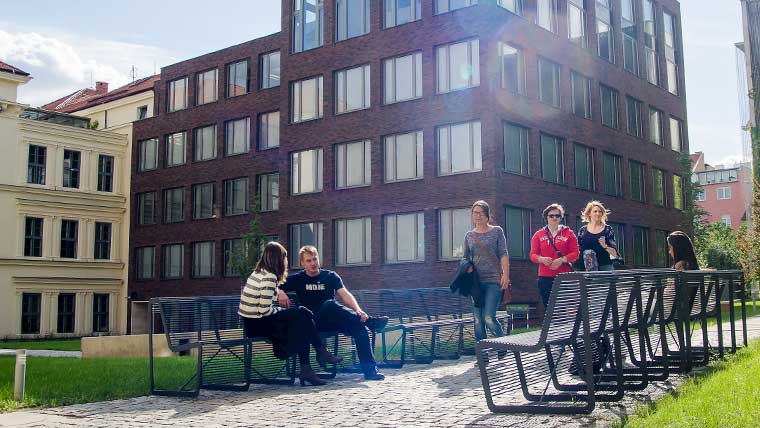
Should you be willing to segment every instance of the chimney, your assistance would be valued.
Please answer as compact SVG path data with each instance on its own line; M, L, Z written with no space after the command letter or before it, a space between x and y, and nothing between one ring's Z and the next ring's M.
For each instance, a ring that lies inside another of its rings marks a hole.
M98 81L97 83L96 81L96 87L95 89L97 93L101 93L104 94L108 92L108 82L102 82Z

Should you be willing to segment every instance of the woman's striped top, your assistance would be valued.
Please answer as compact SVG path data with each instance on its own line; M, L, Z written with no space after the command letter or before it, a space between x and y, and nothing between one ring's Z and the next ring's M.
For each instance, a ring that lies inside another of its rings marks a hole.
M259 318L271 315L280 310L279 306L276 305L277 301L277 279L275 275L264 270L260 272L254 271L248 278L245 286L242 291L241 296L238 314L243 317L250 318Z

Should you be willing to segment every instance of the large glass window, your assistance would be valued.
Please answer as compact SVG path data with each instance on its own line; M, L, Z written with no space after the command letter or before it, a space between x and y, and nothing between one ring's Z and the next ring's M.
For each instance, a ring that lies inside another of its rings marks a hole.
M216 148L216 125L211 125L205 127L194 129L194 161L202 161L216 158L217 149Z
M557 0L537 0L536 4L537 10L536 24L549 31L556 33L557 31Z
M293 52L300 52L305 51L323 46L324 8L323 0L293 0Z
M136 275L138 280L142 280L153 279L155 275L155 247L143 247L136 249Z
M164 214L164 223L175 223L184 221L184 211L185 195L184 188L175 188L173 189L165 189L163 193L163 198L164 202L163 206Z
M652 168L653 195L653 204L657 206L665 206L665 189L664 172L661 170L656 168Z
M634 74L638 75L638 32L635 11L634 0L621 0L621 27L623 35L623 55L624 69Z
M438 171L440 175L445 175L466 172L482 171L481 136L481 125L480 121L474 121L459 124L439 126L436 131L437 132L438 160Z
M505 232L507 237L508 251L510 258L521 259L525 259L529 258L531 233L530 210L510 206L505 207Z
M436 51L437 71L437 88L439 94L462 89L480 86L479 41L476 39L437 47Z
M57 308L57 326L56 333L74 333L75 317L75 306L76 294L72 293L62 293L58 295Z
M21 322L21 334L40 334L41 303L41 293L22 293Z
M670 135L671 149L675 151L681 152L685 151L685 150L682 132L683 130L683 125L682 121L673 117L670 117Z
M384 171L385 183L400 181L410 180L422 178L424 174L423 139L423 132L420 131L392 135L384 137Z
M46 153L47 149L45 146L29 145L28 155L27 176L27 182L31 184L37 184L44 185L46 176Z
M633 233L634 261L633 259L634 266L645 266L649 265L649 231L646 227L633 226Z
M667 231L659 230L655 230L654 234L655 240L655 258L654 263L656 267L660 267L662 268L669 267L669 259L668 250L667 237L669 233Z
M631 199L637 201L644 202L646 201L645 184L645 168L644 164L631 160L630 163L630 185Z
M591 80L580 74L573 71L571 74L572 100L572 110L575 115L588 119L592 118L591 103Z
M93 333L105 333L109 332L109 320L110 316L109 303L109 294L93 294Z
M664 145L663 134L664 116L662 112L650 106L649 109L649 140L653 143L659 145Z
M98 157L98 179L97 190L103 192L113 192L114 159L113 156L99 154Z
M388 263L395 263L419 261L424 261L425 257L424 212L416 212L418 213L398 214L389 215L385 216L385 261Z
M295 224L289 225L289 248L294 249L288 252L289 262L289 266L300 266L299 260L298 251L302 246L310 245L315 246L320 254L322 254L323 246L323 223L317 222Z
M540 137L541 155L541 160L542 176L545 180L556 183L564 183L564 161L563 148L564 142L561 138L542 133Z
M669 92L675 95L679 95L678 72L678 42L677 37L679 33L677 19L675 16L663 11L664 33L664 41L666 64L667 83Z
M339 144L335 146L336 162L336 188L340 189L350 187L363 186L371 184L371 142L368 140L356 142Z
M604 85L600 85L601 99L601 108L602 124L611 128L618 129L619 127L618 98L618 91Z
M439 256L441 260L460 259L464 256L464 237L466 232L474 228L471 218L470 208L455 208L453 209L443 209L439 211L439 246Z
M322 149L312 149L304 151L291 153L291 194L295 195L309 193L321 192L323 185L323 154Z
M643 137L642 110L642 102L627 95L626 100L627 130L629 134L639 138Z
M193 214L192 212L193 219L206 219L214 217L215 191L214 183L204 183L202 184L197 184L192 186L193 196Z
M568 30L568 37L570 41L580 46L585 48L587 44L585 25L586 16L585 7L585 0L568 0L567 8Z
M250 145L250 118L245 118L227 121L225 124L225 156L231 156L248 152Z
M539 85L539 99L543 102L558 108L560 107L560 65L539 57L538 66L539 77L538 81Z
M371 218L368 217L354 219L340 220L335 221L336 235L336 265L342 265L367 264L371 263Z
M337 0L337 9L336 40L340 41L366 34L370 32L370 0Z
M605 194L618 197L623 196L622 177L622 161L621 157L608 153L603 153L603 171L604 175L603 190Z
M370 88L371 84L370 69L369 64L357 67L339 71L335 73L336 95L336 114L344 113L352 111L366 109L370 107Z
M716 191L716 199L719 200L730 200L732 197L732 192L730 187L719 187Z
M504 168L506 171L523 175L529 175L529 151L528 140L529 130L521 126L509 123L504 123L503 133L504 131Z
M165 163L166 167L171 167L186 164L186 132L179 132L177 133L167 135L166 140Z
M272 173L270 174L265 174L259 175L258 181L259 195L260 199L259 203L261 211L277 211L279 208L279 173Z
M238 215L247 213L249 208L249 200L248 191L249 185L247 177L232 179L223 181L224 195L224 215L227 216Z
M24 257L42 257L43 233L43 224L44 222L42 218L26 217L25 222L24 251Z
M78 221L74 220L62 220L61 223L60 248L60 258L77 258L78 252Z
M170 112L186 109L188 102L188 78L186 77L168 82L168 97L167 110Z
M234 257L241 254L245 247L244 239L236 239L222 240L223 250L223 277L234 277L238 275L233 264Z
M608 223L613 230L616 242L618 246L617 251L621 259L625 258L624 254L625 252L626 244L625 225L621 223Z
M162 277L166 279L175 279L182 278L183 274L184 256L184 245L180 244L171 244L162 246L163 255L162 253Z
M146 225L155 224L156 220L156 192L145 192L136 194L136 200L137 222L138 225Z
M201 105L216 101L218 97L217 95L218 81L218 69L214 69L196 74L196 90L195 95L196 101L196 105Z
M684 191L682 183L682 177L674 174L673 177L673 207L679 210L684 210ZM730 197L730 187L729 190L729 199Z
M497 0L497 5L508 10L513 13L517 15L522 15L523 8L522 1L524 0Z
M280 51L265 53L260 56L260 89L266 89L280 86L281 65L280 60Z
M321 118L323 115L323 76L315 77L291 83L291 112L292 122L296 123Z
M68 150L64 150L63 167L63 179L62 183L63 187L72 188L79 188L81 160L81 153L78 151Z
M525 95L525 74L524 55L522 51L505 43L499 42L499 52L501 71L501 81L502 87L514 93Z
M596 19L598 50L598 56L613 64L615 62L614 39L614 32L612 24L612 16L610 0L596 0Z
M250 91L250 85L249 62L248 60L243 60L227 65L227 97L233 97L246 94Z
M384 28L388 28L419 20L421 19L421 0L384 0L385 6L384 11Z
M474 5L478 3L478 0L435 0L435 13L438 14L444 13Z
M659 85L659 62L657 48L657 35L654 4L652 0L642 0L642 9L644 24L644 42L645 52L646 74L647 80L654 85Z
M143 140L138 143L138 171L144 171L154 170L157 168L158 160L158 139L154 138L153 139Z
M193 252L192 277L196 278L205 278L214 276L215 244L212 240L205 242L198 242L194 243L192 248Z
M280 143L280 111L273 111L275 112L270 112L259 115L259 121L258 128L259 134L258 138L259 144L259 149L263 150L271 148L279 147Z
M95 227L94 254L94 258L97 260L107 260L111 259L112 223L96 222Z
M419 52L394 58L387 59L383 61L384 73L384 103L388 104L422 97L422 54Z
M575 186L580 189L589 190L595 190L594 179L594 162L593 149L583 145L575 143L573 147L574 149L574 166Z

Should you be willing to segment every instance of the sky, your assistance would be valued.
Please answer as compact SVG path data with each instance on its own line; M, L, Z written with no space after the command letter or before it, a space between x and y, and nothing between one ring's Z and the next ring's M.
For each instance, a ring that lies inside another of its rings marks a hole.
M112 89L132 81L131 70L135 66L137 79L160 72L160 67L280 31L280 0L228 0L210 8L207 1L191 0L109 2L85 0L38 0L32 3L12 2L3 5L3 14L0 18L0 60L30 72L34 79L20 90L20 101L36 107L85 87L94 86L94 81L107 81ZM721 0L718 8L715 0L681 0L689 135L691 151L703 151L709 164L732 163L742 157L734 42L742 41L740 6L739 0Z

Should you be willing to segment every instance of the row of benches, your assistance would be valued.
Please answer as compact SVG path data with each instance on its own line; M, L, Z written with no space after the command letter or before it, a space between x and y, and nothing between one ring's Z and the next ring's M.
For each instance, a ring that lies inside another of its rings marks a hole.
M737 333L741 329L743 345L747 345L746 312L743 277L740 271L679 271L664 269L562 274L556 278L541 330L482 341L477 344L477 356L487 404L491 411L509 413L590 413L598 401L614 401L622 399L626 391L641 391L652 381L667 379L671 371L687 372L696 366L706 365L712 355L721 357L727 352L736 352L738 346ZM729 303L727 314L720 303L723 299ZM723 329L723 321L729 321L729 332ZM735 303L740 303L740 320L735 308Z

